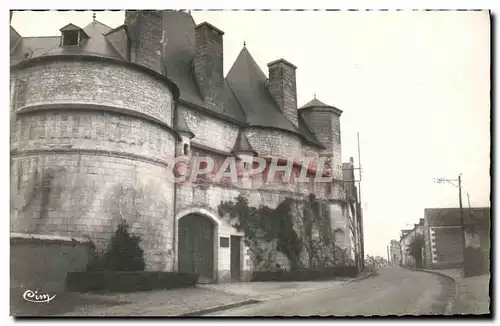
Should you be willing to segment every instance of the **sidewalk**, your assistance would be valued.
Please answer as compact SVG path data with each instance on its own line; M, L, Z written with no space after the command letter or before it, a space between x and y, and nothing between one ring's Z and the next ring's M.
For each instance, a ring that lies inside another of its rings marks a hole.
M453 307L452 312L455 314L486 314L490 313L489 304L490 306L489 288L490 274L464 278L461 269L451 269L449 270L436 270L436 272L444 274L453 278L457 282L458 297Z
M200 287L213 290L219 292L235 295L242 296L256 300L261 301L280 299L297 295L297 293L306 293L324 290L326 288L336 288L348 283L359 281L378 274L375 272L363 271L357 278L340 278L331 280L292 282L245 282L221 284L209 284L197 285Z
M106 307L91 305L85 306L61 316L163 316L177 316L211 309L222 306L235 306L250 303L250 298L243 296L219 292L208 289L198 287L196 288L191 288L131 293L98 295L96 294L86 294L87 297L96 299L108 298L106 299L123 303L117 305Z
M327 281L301 282L245 282L218 284L200 284L195 288L116 294L109 293L105 294L72 294L85 301L85 305L78 305L76 309L69 312L50 314L60 316L156 316L196 316L215 311L227 309L258 302L260 301L278 299L295 295L299 293L319 291L328 288L336 288L348 282L344 280L329 280ZM50 304L64 304L64 300L58 302L56 297ZM349 281L356 281L356 278Z
M311 292L322 290L326 288L333 288L341 286L344 282L340 281L317 281L313 282L246 282L222 284L207 284L199 285L199 287L213 290L217 292L241 296L260 301L273 300L293 296L298 293Z

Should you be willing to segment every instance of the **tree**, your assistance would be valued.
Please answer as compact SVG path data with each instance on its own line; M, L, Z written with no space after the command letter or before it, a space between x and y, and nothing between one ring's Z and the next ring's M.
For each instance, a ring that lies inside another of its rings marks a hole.
M422 234L416 234L412 239L409 245L409 253L415 260L417 269L422 267L422 249L424 245L424 238Z
M103 256L99 257L96 257L96 261L87 269L92 270L119 271L143 271L145 268L144 253L140 246L140 237L130 235L128 231L128 225L125 220L122 220L111 239L107 249Z

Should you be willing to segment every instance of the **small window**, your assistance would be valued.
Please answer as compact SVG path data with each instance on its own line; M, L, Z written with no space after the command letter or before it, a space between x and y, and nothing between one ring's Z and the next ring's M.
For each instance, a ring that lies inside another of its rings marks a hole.
M189 151L189 146L188 144L184 144L183 147L183 153L184 155L188 155Z
M229 248L230 246L229 242L229 238L227 237L220 237L220 247L225 248Z
M79 45L79 31L66 31L64 32L63 33L63 44L64 46L73 45Z

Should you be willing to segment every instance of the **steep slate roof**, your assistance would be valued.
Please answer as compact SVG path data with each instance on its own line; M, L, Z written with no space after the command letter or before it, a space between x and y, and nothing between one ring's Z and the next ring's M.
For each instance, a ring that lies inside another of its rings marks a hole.
M245 113L247 123L252 126L258 126L273 127L296 133L298 133L298 129L290 122L286 119L271 95L266 86L267 78L248 51L244 46L227 75L226 79Z
M16 45L21 38L21 37L17 31L11 26L10 27L10 49L12 50Z
M60 36L53 36L51 37L21 37L11 50L11 64L15 64L23 60L44 55L46 53L50 50L60 45Z
M312 107L330 107L330 106L326 104L315 98L314 99L308 102L299 108L300 109Z
M111 31L111 28L98 21L93 21L81 30L89 37L82 46L76 46L60 47L60 36L42 37L24 37L20 40L20 44L19 48L15 50L11 58L13 64L27 58L31 58L48 55L73 55L86 54L123 60L123 59L111 45L103 34ZM72 24L68 24L60 30L75 30L80 28Z
M68 24L60 29L61 33L63 31L79 31L81 28L71 23L69 24Z
M267 89L266 84L267 78L244 46L224 80L224 115L234 119L242 123L246 123L252 126L259 126L277 128L299 134L307 141L319 147L323 147L311 132L303 119L299 116L299 128L297 128L285 118ZM193 69L193 60L196 52L195 41L195 30L196 24L191 14L181 11L165 11L163 18L164 29L167 33L166 60L166 75L180 88L180 99L184 101L207 109L198 88Z
M307 142L321 148L325 148L316 138L298 111L298 129L287 120L270 94L266 86L267 78L245 47L238 56L224 81L223 97L224 101L223 115L241 123L256 126L275 128L298 134ZM196 25L191 14L180 11L163 11L163 27L167 34L167 42L165 56L166 76L176 84L180 91L180 100L208 110L212 110L205 106L194 75L193 62L196 50L195 45L195 29ZM121 60L126 60L107 39L105 34L111 32L111 28L97 21L93 21L82 30L90 37L80 46L60 47L60 36L48 37L28 37L22 38L17 42L11 42L11 65L27 58L52 55L80 55L85 54ZM68 24L60 30L80 28L72 24ZM17 32L11 28L11 37L15 39Z
M97 21L93 21L82 30L87 34L89 38L85 40L83 44L79 46L54 47L54 48L43 55L77 55L86 54L95 56L111 58L121 60L123 60L122 56L116 51L106 38L105 34L111 30L111 28Z
M425 208L424 213L425 217L429 226L457 226L461 224L460 217L460 208L455 207L453 208ZM471 207L472 220L480 223L484 222L490 219L490 207ZM471 221L469 214L469 208L464 206L463 210L464 218L464 223L470 223Z
M195 55L195 34L194 29L196 25L191 15L187 13L174 11L165 11L163 15L163 28L167 33L167 44L165 49L166 61L166 66L167 76L181 89L180 99L200 106L204 106L204 104L193 73L193 59Z
M300 113L301 110L304 110L312 108L329 108L334 110L335 111L340 115L342 112L343 111L333 106L326 104L319 100L315 98L314 99L308 102L302 106L298 108Z

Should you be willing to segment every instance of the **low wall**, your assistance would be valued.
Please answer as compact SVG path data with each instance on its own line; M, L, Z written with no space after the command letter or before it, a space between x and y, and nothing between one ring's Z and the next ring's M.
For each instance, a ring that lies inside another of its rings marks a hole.
M65 281L68 272L84 271L93 254L93 246L89 239L17 233L11 233L10 238L10 285L11 289L39 291L45 293L63 292L65 288Z

